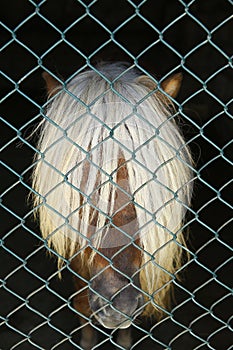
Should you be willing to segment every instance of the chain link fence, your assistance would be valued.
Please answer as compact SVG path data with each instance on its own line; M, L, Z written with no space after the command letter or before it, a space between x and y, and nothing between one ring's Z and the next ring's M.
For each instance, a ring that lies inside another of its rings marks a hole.
M186 224L189 228L188 248L191 258L185 266L183 280L175 283L175 301L166 317L161 320L137 320L133 322L133 339L131 349L228 349L232 349L232 265L231 230L232 133L232 80L232 29L233 2L229 0L214 0L210 2L198 0L187 1L169 0L165 1L97 0L90 1L66 0L45 0L41 1L21 0L1 3L1 48L2 52L1 71L1 222L0 271L1 284L0 293L0 350L17 349L80 349L81 328L72 301L76 294L68 264L62 268L62 280L58 280L57 262L46 254L46 243L33 219L33 210L28 203L28 197L31 191L31 178L37 135L29 138L33 129L46 114L46 93L41 75L44 70L65 81L87 68L92 69L99 60L127 61L143 74L154 76L160 82L177 72L183 72L183 83L180 93L174 102L182 120L182 129L195 161L195 183L193 200ZM93 324L98 333L97 349L125 348L115 343L116 330L108 330Z

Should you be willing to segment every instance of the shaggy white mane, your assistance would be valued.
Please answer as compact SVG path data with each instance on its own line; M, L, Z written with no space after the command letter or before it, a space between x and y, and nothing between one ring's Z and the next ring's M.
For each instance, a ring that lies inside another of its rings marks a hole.
M66 89L61 87L46 111L46 118L41 122L40 137L33 176L33 187L37 194L34 200L39 217L42 235L61 257L59 267L63 257L69 258L90 244L97 249L107 242L102 237L111 234L109 225L105 219L114 216L115 191L122 186L117 181L118 158L124 158L127 170L129 190L127 194L135 206L139 230L126 235L126 241L123 240L122 245L130 243L130 239L140 238L143 257L143 262L140 274L142 287L151 295L163 285L167 285L181 265L180 257L182 249L185 245L182 233L183 220L190 201L192 189L192 163L189 151L167 103L168 99L164 98L160 92L151 93L150 89L139 82L137 72L120 64L109 64L98 68L100 74L92 70L79 74L67 85ZM163 306L165 292L153 297L155 302ZM92 223L94 214L97 215L94 227ZM124 226L119 230L124 234Z

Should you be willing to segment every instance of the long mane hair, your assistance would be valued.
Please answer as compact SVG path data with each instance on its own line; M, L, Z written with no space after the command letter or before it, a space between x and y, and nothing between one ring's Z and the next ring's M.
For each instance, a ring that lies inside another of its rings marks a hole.
M49 246L57 252L59 269L63 264L65 259L70 259L78 253L86 265L90 264L99 249L110 233L110 220L115 211L116 191L121 185L117 183L117 170L119 166L119 158L123 159L128 175L128 197L135 207L138 225L138 232L133 232L128 239L127 245L139 239L142 255L140 274L141 287L148 300L146 313L165 311L169 299L168 290L182 265L181 255L186 249L184 237L182 231L185 213L190 203L192 188L192 162L189 150L175 120L176 114L167 96L159 91L152 91L150 85L156 86L152 80L147 85L136 71L122 64L104 64L93 70L85 71L75 77L66 85L57 87L47 107L46 114L40 124L40 136L33 175L34 205L39 218L42 235ZM88 261L84 261L84 251L87 246L94 248ZM119 229L124 233L124 227Z

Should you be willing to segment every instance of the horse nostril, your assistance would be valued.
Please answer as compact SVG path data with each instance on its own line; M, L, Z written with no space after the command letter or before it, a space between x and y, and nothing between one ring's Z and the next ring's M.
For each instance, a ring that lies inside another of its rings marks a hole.
M97 310L98 317L103 318L109 317L108 316L108 314L107 316L106 311L102 310L98 311Z

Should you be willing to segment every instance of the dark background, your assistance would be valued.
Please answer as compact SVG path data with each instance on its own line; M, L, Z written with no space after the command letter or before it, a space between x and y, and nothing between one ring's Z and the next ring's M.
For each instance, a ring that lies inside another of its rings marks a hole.
M173 72L183 72L183 85L177 100L180 105L186 139L189 143L196 163L197 175L192 208L194 213L188 215L190 235L189 248L193 253L191 262L185 270L185 280L176 287L176 301L172 317L157 323L139 323L134 328L134 349L169 349L180 350L203 349L230 349L233 339L230 326L230 318L233 310L230 300L232 280L232 273L230 241L232 231L230 205L232 194L230 187L231 171L232 105L233 86L232 51L233 23L228 19L232 14L233 6L230 0L195 1L188 7L188 1L164 0L147 0L140 5L141 1L111 0L83 1L87 8L77 0L13 1L1 1L2 25L0 39L2 45L0 92L2 101L0 115L3 119L0 127L3 165L1 169L1 190L2 196L1 219L0 277L2 282L0 293L0 350L52 349L65 350L78 348L79 335L77 317L72 310L72 295L74 291L70 272L64 270L62 282L58 280L56 272L56 261L46 254L37 225L33 224L27 199L30 191L30 177L35 141L27 138L39 119L46 96L41 74L45 68L66 79L87 64L91 65L100 60L125 60L154 75L159 79ZM113 349L108 341L97 349ZM140 11L136 14L133 4L139 6ZM100 341L106 337L100 335Z

